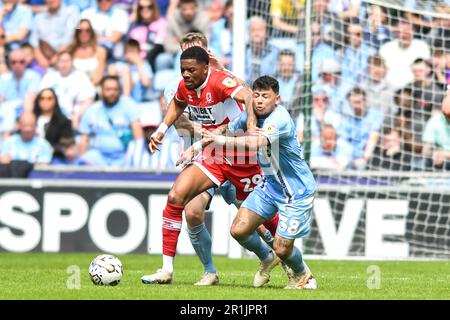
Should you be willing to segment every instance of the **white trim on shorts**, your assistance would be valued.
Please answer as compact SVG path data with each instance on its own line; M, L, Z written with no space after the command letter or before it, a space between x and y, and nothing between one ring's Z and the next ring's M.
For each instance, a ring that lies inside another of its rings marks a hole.
M220 181L210 172L201 164L198 162L194 161L193 164L197 166L207 177L217 185L217 187L220 187L221 185Z

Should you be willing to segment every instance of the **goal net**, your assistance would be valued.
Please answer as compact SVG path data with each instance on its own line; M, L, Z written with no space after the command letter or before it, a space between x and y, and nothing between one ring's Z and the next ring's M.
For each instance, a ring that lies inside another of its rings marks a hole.
M247 4L247 23L245 65L245 79L250 82L260 75L273 75L279 80L282 103L290 112L297 125L298 137L305 149L305 155L314 171L319 187L315 204L312 232L300 245L306 254L323 255L332 257L361 256L372 258L409 258L413 257L450 258L450 118L446 119L441 109L450 81L450 8L445 1L376 0L249 0Z

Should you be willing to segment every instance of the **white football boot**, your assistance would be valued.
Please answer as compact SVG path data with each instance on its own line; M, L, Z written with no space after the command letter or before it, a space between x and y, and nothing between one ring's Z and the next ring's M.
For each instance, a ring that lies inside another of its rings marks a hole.
M141 279L142 283L147 284L171 284L173 279L173 273L170 273L162 269L158 269L155 274L141 276Z
M286 285L285 289L306 289L313 290L318 288L317 282L306 263L304 263L305 267L305 270L296 274L294 274L289 277L289 281L287 287Z
M269 282L270 278L270 272L280 263L281 259L272 251L273 259L270 260L264 263L265 262L260 262L260 267L258 271L255 275L254 277L253 286L257 288L262 286L268 282Z
M200 280L193 285L200 286L208 286L215 285L219 283L219 278L217 273L207 272L205 272Z

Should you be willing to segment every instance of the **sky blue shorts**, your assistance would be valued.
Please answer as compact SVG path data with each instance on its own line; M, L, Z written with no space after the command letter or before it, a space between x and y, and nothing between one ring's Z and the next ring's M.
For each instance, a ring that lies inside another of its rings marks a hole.
M244 207L254 212L266 220L270 220L278 211L279 215L279 221L277 229L277 234L286 239L293 239L306 237L309 233L312 219L313 201L315 196L311 196L300 198L293 198L287 203L276 200L258 185L250 194L243 203L241 207Z

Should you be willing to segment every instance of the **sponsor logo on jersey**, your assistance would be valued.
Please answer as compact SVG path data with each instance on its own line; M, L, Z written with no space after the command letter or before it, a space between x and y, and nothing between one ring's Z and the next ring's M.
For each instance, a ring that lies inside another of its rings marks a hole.
M235 81L229 77L225 78L222 82L222 84L226 86L227 87L231 88L236 86L237 85L236 81Z
M204 125L212 125L216 123L216 121L213 116L212 113L212 107L203 107L189 106L191 120L200 122Z
M192 102L193 101L193 97L189 94L188 95L188 100Z

